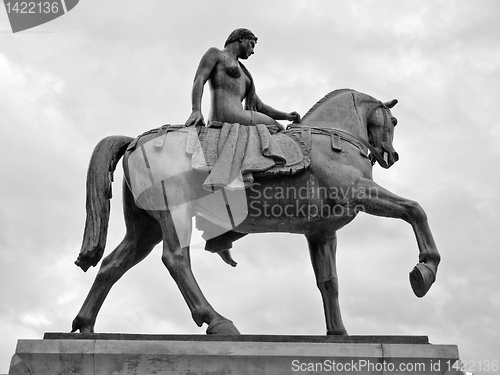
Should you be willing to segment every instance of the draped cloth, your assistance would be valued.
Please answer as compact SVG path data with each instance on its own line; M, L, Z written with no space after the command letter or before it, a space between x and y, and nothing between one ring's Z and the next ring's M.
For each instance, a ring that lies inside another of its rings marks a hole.
M211 191L222 188L237 189L243 189L249 186L254 182L253 173L263 173L277 167L286 170L290 173L294 170L293 166L300 166L303 170L308 164L304 163L304 156L298 144L288 136L280 133L271 135L267 127L261 124L253 126L241 125L237 123L213 123L211 127L201 128L199 134L190 131L187 142L187 153L192 154L191 165L194 170L210 173L203 184L204 189Z

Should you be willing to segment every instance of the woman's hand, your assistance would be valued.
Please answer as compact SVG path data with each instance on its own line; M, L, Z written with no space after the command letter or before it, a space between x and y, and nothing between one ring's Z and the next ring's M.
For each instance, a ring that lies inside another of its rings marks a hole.
M193 110L190 116L186 122L185 121L185 126L193 126L201 125L205 126L205 124L203 116L200 110Z
M301 121L301 117L298 112L293 111L293 112L288 113L286 117L286 120L291 121L294 123L299 123Z

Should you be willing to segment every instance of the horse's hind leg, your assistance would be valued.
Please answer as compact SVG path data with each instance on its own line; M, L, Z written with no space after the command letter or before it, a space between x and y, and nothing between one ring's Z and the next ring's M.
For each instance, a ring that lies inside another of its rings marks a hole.
M431 232L425 212L418 203L398 196L392 193L368 179L363 179L358 186L358 191L355 192L356 200L355 204L358 209L374 215L402 219L410 224L414 231L419 249L419 262L410 274L410 282L414 292L417 297L423 297L434 283L440 259L440 255L438 251Z
M191 312L193 319L197 325L201 327L203 323L208 323L207 334L239 334L239 332L231 321L218 314L208 302L204 296L192 272L190 258L190 251L189 246L182 247L181 244L189 244L191 229L191 215L181 207L177 207L170 211L163 212L159 220L161 224L163 235L163 251L162 260L175 281ZM175 219L175 223L178 230L175 230L174 221L172 215Z
M122 277L125 272L144 259L161 240L161 230L158 222L150 216L144 211L136 207L129 190L124 185L124 210L127 232L123 240L112 253L105 257L97 274L94 282L78 314L74 320L72 326L72 333L78 330L81 332L93 332L96 318L101 307L112 286Z
M314 236L306 236L308 242L312 264L316 278L317 284L322 297L328 335L348 335L344 326L341 315L338 297L338 280L336 268L336 248L337 244L336 235L333 236L327 239L312 237Z

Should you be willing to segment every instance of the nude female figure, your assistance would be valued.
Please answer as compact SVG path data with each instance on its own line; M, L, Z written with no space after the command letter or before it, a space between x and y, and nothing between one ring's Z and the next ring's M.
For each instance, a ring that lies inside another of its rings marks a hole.
M261 124L276 125L281 131L285 127L276 120L286 120L296 122L300 122L300 115L296 112L284 112L277 110L262 102L255 92L255 87L252 76L239 59L246 60L254 53L257 38L249 29L237 29L230 34L222 51L215 47L210 48L204 55L199 64L194 80L192 92L192 112L185 124L186 126L197 125L204 125L204 118L201 112L201 104L204 86L208 80L211 92L211 106L209 121L216 121L249 125ZM245 106L243 109L242 103L245 98Z

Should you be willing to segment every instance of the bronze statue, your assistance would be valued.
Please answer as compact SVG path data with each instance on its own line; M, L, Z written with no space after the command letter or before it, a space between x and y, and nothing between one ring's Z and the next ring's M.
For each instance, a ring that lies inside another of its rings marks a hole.
M258 38L248 29L241 28L233 31L228 37L222 51L215 47L210 48L202 57L195 75L192 91L192 112L185 124L186 126L199 125L204 125L204 118L201 112L201 103L204 85L209 82L211 93L211 109L209 121L215 121L248 125L264 124L277 126L279 130L284 130L284 126L275 120L286 120L300 123L300 115L296 112L283 112L275 109L268 105L263 103L256 93L253 77L248 70L238 59L246 60L253 54ZM237 266L229 250L232 246L232 242L245 235L230 231L218 237L207 240L205 249L218 254L228 265ZM245 108L242 107L242 100L245 100Z
M299 123L275 136L287 136L297 142L310 160L310 166L301 172L274 176L257 176L247 195L249 216L232 231L239 233L283 232L306 235L317 284L323 299L327 334L347 335L340 313L336 264L336 232L353 220L360 211L373 215L402 219L413 227L419 250L419 262L410 274L410 285L418 297L424 296L435 280L440 257L430 230L425 213L418 203L395 195L372 181L372 168L375 161L387 169L399 159L392 143L397 122L390 110L398 101L382 103L370 96L351 90L345 89L332 92L316 103ZM192 217L198 215L197 198L207 194L201 187L203 181L197 171L191 171L191 158L185 153L188 134L200 128L178 126L179 131L150 132L137 139L124 136L111 136L100 141L92 154L87 177L87 216L82 249L76 262L84 271L98 264L104 252L109 218L112 174L119 159L124 156L123 200L126 231L124 239L112 253L105 257L87 297L73 322L72 331L93 332L97 315L111 287L130 269L146 257L157 243L163 242L162 260L177 284L198 326L208 325L207 334L240 334L233 323L218 313L205 298L191 270L189 243ZM164 195L164 208L147 210L139 206L130 188L135 181L148 181L149 164L140 169L131 168L131 159L152 141L158 149L165 150L169 156L164 162L166 178L156 183ZM232 78L225 70L231 62L237 68L235 60L213 50L213 60L227 58L228 62L208 66L216 66L214 89L218 90L217 79L226 80L226 90L234 89L234 97L224 103L230 106L245 95L239 80L245 80L245 88L249 85L249 77ZM232 111L215 107L212 111L213 117L227 121L251 121L251 113L240 109ZM249 55L252 49L251 40L243 38L233 42ZM188 124L201 124L203 120L196 105ZM174 210L169 205L171 195L184 204L181 210ZM253 122L268 121L255 112ZM199 90L194 89L197 104ZM179 174L177 170L190 171ZM129 148L132 142L137 147Z
M286 120L300 122L300 115L296 112L287 113L275 109L268 105L263 103L256 93L252 75L238 59L247 60L253 53L258 38L248 29L237 29L230 34L222 51L214 47L210 48L201 59L194 80L192 92L192 112L185 124L187 126L204 124L204 119L201 110L201 102L205 83L209 81L211 92L211 110L209 121L216 121L249 125L262 124L278 126L282 131L285 127L275 120ZM241 107L243 99L245 99L245 108Z

